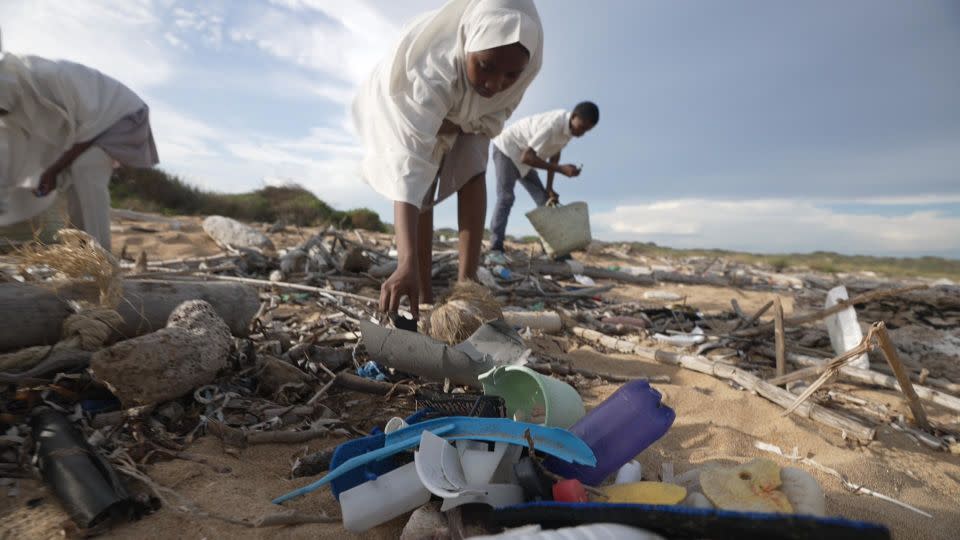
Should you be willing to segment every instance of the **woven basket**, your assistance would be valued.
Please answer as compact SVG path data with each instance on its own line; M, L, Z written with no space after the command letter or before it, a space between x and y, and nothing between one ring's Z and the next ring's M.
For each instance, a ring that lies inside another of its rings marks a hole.
M546 206L537 208L526 214L534 228L540 236L550 254L556 256L562 256L587 247L592 240L590 228L588 205L584 202L575 202L566 205L550 207Z

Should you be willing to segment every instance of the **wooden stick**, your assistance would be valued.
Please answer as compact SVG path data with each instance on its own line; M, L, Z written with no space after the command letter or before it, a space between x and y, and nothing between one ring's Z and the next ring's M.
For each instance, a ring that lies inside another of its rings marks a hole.
M268 287L274 287L306 291L316 293L324 293L336 296L367 302L380 302L377 299L343 291L327 288L316 287L286 282L278 282L249 278L230 276L226 276L197 273L195 276L207 279L244 283Z
M405 385L397 385L385 382L371 380L346 372L339 372L335 379L338 385L349 390L383 396L388 394L395 389L407 391L413 394L414 390L411 386Z
M895 377L874 371L860 369L849 366L844 366L839 371L840 377L845 380L865 384L878 386L899 391L900 386ZM919 397L960 413L960 398L920 385L913 385L914 390ZM787 360L801 366L818 366L824 364L823 359L796 353L787 353ZM772 357L774 353L770 347L758 349L764 354Z
M874 290L839 302L834 306L811 313L792 317L784 320L784 326L797 326L820 320L856 304L861 304L918 290L927 289L928 285L917 285L903 288ZM770 333L775 330L772 322L752 328L747 328L731 333L737 337L753 337Z
M654 281L652 277L648 275L635 275L623 272L593 267L585 266L582 274L594 279L606 279L639 285L653 285ZM541 274L548 274L558 277L571 278L574 273L572 268L568 265L564 263L557 263L539 262L532 265L532 269Z
M757 321L773 306L773 301L769 301L743 323L742 327L746 329L750 328Z
M899 357L895 346L889 336L884 322L881 321L875 325L877 338L884 356L894 372L901 389L907 400L914 417L917 426L926 431L932 430L921 402Z
M867 340L863 340L858 346L834 358L827 360L821 364L801 369L785 375L772 378L768 382L775 385L780 386L788 383L818 376L841 363L866 352L869 349L862 346Z
M660 362L681 367L723 379L731 380L748 390L752 391L784 408L794 405L797 396L786 390L773 385L746 371L733 366L717 363L703 356L683 355L662 350L646 348L581 327L575 327L572 332L579 337L602 344L613 349L654 359ZM861 441L872 441L876 432L875 428L866 425L855 419L815 404L805 402L798 405L793 413L839 430Z
M776 359L776 376L781 377L786 374L786 365L785 354L786 350L784 326L784 316L782 304L779 295L774 300L774 319L775 337Z
M960 394L960 384L951 381L946 379L930 377L928 376L923 381L917 373L911 373L911 380L917 383L939 389L954 394ZM893 371L888 365L882 364L871 366L871 369L892 375Z

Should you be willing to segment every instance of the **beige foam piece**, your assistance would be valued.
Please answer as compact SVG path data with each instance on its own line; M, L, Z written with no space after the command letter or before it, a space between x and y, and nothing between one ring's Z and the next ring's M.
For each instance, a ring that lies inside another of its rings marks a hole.
M717 508L738 511L793 513L793 508L785 494L778 489L781 485L780 467L774 462L764 459L755 459L745 464L732 467L714 468L703 470L700 475L700 482L704 494Z

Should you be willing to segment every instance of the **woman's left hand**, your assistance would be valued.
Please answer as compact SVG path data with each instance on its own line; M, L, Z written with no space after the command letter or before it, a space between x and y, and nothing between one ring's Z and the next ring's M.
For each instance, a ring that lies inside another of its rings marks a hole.
M38 187L33 192L36 197L44 197L50 194L57 186L57 172L51 169L48 169L42 173Z

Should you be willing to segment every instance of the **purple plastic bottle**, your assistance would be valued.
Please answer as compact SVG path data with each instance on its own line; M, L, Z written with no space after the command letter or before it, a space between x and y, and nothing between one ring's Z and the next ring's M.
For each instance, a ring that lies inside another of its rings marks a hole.
M665 434L675 420L675 412L661 402L662 394L650 387L647 381L636 380L625 384L571 427L570 431L582 439L595 453L597 465L593 467L572 464L553 458L544 463L549 470L566 478L574 478L585 484L597 485Z

